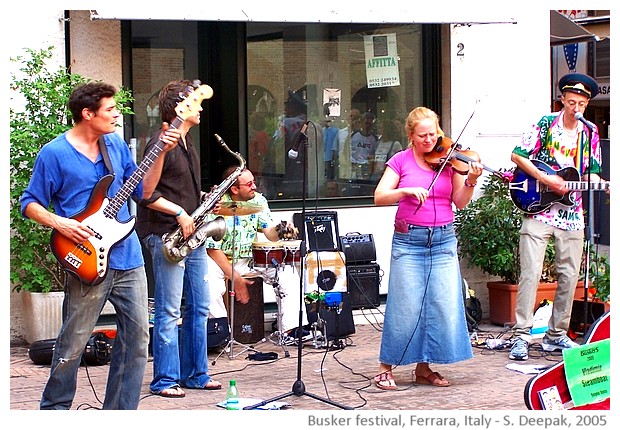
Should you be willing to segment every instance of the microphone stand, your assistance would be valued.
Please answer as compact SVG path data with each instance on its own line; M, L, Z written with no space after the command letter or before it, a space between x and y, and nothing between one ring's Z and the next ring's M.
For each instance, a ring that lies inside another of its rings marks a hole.
M590 271L590 247L593 242L594 232L593 234L594 224L594 194L590 185L591 173L588 173L586 189L588 196L588 213L584 237L585 235L585 247L584 251L585 255L584 266L584 283L583 316L583 333L585 336L588 319L588 298ZM592 131L588 126L584 124L585 130L587 128L589 137L588 141L589 151L589 158L588 168L591 172L592 164ZM583 161L583 156L581 153L580 157ZM580 151L583 152L583 147Z
M306 391L305 385L302 379L302 343L303 311L304 301L303 297L304 287L304 257L306 253L305 242L302 242L300 246L300 289L299 316L297 332L297 345L298 349L297 362L297 378L292 387L291 391L268 399L256 404L244 407L243 410L251 410L269 403L275 401L295 395L300 397L304 395L345 410L351 410L354 408L340 404ZM302 206L302 213L301 211L302 222L305 222L307 192L308 172L308 162L307 155L308 143L306 137L303 142L303 157Z

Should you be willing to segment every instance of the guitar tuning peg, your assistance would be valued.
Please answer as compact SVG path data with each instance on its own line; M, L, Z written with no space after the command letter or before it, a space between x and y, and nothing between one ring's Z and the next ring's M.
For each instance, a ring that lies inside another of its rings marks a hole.
M186 94L182 92L180 92L178 93L179 99L179 100L183 100L186 99Z
M199 88L201 84L201 81L197 79L196 79L192 81L192 86L195 88Z

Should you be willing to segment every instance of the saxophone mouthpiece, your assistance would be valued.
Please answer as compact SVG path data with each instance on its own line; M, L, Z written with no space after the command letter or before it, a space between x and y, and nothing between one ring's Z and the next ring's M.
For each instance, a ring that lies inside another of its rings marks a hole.
M217 134L215 133L214 135L216 139L219 142L217 143L223 144L224 142L222 138Z

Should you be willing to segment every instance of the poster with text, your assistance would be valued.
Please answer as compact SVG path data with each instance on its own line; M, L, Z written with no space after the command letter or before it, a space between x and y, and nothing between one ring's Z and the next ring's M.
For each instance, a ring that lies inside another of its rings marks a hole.
M577 347L565 349L562 352L565 363L565 374L570 394L575 406L580 406L602 401L610 397L610 338L586 344Z
M400 86L396 34L392 33L390 34L364 36L365 55L367 83L368 88L374 88Z

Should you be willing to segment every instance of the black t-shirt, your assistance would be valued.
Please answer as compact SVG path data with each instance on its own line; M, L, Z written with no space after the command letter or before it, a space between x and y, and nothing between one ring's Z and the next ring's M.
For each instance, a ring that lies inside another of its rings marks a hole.
M180 142L175 149L159 156L165 156L161 177L151 198L141 200L138 205L136 229L139 237L143 238L149 234L163 235L172 231L177 227L178 223L175 216L147 208L147 205L162 197L181 206L190 215L200 204L201 182L199 157L190 135L186 134L187 151ZM160 130L150 139L145 148L145 155L159 139Z

